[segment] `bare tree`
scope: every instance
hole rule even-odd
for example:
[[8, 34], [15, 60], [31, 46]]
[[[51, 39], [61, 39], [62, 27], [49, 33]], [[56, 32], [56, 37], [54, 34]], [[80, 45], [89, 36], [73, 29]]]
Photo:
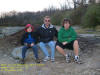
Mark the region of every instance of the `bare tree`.
[[79, 6], [83, 6], [87, 4], [88, 0], [73, 0], [74, 8], [75, 9]]
[[61, 8], [61, 10], [67, 10], [72, 8], [70, 1], [71, 0], [64, 0], [62, 4], [60, 0], [57, 0]]

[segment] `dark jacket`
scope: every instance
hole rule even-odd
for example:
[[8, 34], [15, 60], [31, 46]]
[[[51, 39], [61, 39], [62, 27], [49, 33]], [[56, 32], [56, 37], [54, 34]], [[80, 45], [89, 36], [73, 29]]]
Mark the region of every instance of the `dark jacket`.
[[[24, 42], [26, 38], [28, 38], [29, 33], [27, 32], [25, 32], [25, 35], [24, 33], [21, 39], [21, 44], [24, 45]], [[35, 45], [37, 42], [37, 37], [36, 32], [31, 32], [30, 35], [31, 33], [31, 37], [35, 39]]]
[[39, 38], [39, 42], [43, 42], [46, 43], [50, 41], [54, 40], [54, 37], [57, 37], [57, 32], [56, 28], [52, 25], [50, 25], [48, 29], [47, 27], [46, 29], [45, 24], [44, 24], [38, 28], [37, 31], [36, 31]]

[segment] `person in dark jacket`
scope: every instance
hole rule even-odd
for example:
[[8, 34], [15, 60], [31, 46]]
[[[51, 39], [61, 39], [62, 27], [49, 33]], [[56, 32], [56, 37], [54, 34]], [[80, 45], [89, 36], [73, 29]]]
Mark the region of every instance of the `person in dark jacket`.
[[[56, 36], [57, 38], [57, 32], [56, 28], [49, 22], [51, 21], [49, 16], [45, 16], [47, 17], [44, 17], [44, 24], [41, 25], [37, 30], [37, 34], [39, 38], [40, 43], [39, 44], [39, 45], [45, 56], [44, 60], [42, 61], [48, 61], [50, 58], [51, 57], [51, 61], [54, 61], [55, 59], [55, 46], [54, 37]], [[51, 51], [51, 55], [48, 53], [48, 49], [47, 51], [46, 45], [48, 45], [50, 47]]]
[[79, 59], [79, 46], [77, 38], [77, 34], [73, 28], [72, 28], [70, 20], [65, 18], [63, 21], [62, 27], [60, 29], [58, 33], [58, 41], [56, 43], [56, 48], [60, 53], [66, 57], [66, 61], [68, 64], [71, 60], [70, 61], [70, 57], [67, 52], [66, 54], [64, 51], [65, 47], [67, 49], [74, 50], [75, 58], [74, 56], [74, 61], [77, 63], [81, 64], [82, 63]]
[[24, 59], [25, 61], [25, 55], [27, 51], [28, 48], [32, 48], [35, 56], [36, 62], [39, 63], [40, 62], [38, 56], [38, 50], [36, 44], [37, 39], [36, 41], [37, 36], [36, 38], [36, 33], [32, 31], [34, 31], [34, 30], [33, 26], [31, 24], [27, 24], [24, 30], [25, 30], [25, 35], [24, 33], [21, 40], [21, 44], [25, 46], [22, 48], [22, 58], [23, 58], [21, 62], [23, 65], [25, 63]]

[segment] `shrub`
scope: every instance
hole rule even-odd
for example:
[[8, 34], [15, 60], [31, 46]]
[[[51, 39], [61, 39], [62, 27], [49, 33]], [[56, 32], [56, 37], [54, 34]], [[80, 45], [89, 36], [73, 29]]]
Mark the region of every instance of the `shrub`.
[[89, 27], [94, 28], [99, 25], [100, 25], [100, 4], [96, 4], [94, 5], [90, 5], [87, 9], [87, 11], [85, 15], [83, 16], [82, 23], [84, 26], [85, 27]]
[[80, 25], [82, 20], [82, 16], [86, 13], [86, 7], [85, 6], [81, 6], [71, 12], [70, 17], [71, 21], [72, 19], [72, 24], [76, 25]]
[[52, 24], [56, 25], [60, 25], [63, 18], [65, 14], [64, 12], [59, 11], [55, 13], [53, 13], [55, 14], [51, 16], [51, 20]]

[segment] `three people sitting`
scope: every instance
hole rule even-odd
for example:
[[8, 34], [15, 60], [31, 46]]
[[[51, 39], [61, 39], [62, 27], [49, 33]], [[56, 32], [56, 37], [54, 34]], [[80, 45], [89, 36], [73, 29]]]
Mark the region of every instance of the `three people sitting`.
[[[36, 31], [37, 32], [33, 32], [33, 26], [29, 24], [27, 26], [26, 24], [25, 32], [26, 32], [23, 36], [22, 40], [22, 44], [24, 44], [24, 47], [22, 49], [22, 56], [23, 58], [22, 63], [24, 63], [25, 55], [28, 48], [32, 48], [37, 62], [38, 63], [40, 62], [38, 56], [38, 49], [36, 43], [37, 39], [39, 42], [39, 44], [40, 48], [44, 54], [44, 58], [43, 61], [47, 61], [51, 59], [52, 62], [56, 61], [55, 60], [55, 49], [64, 56], [65, 56], [67, 64], [68, 63], [72, 62], [71, 61], [70, 57], [68, 53], [65, 53], [64, 49], [66, 48], [67, 49], [74, 50], [74, 55], [75, 53], [74, 60], [75, 62], [80, 64], [81, 62], [79, 58], [79, 46], [77, 38], [77, 34], [74, 29], [73, 29], [71, 25], [71, 21], [70, 20], [65, 18], [62, 23], [62, 25], [58, 33], [56, 29], [54, 26], [54, 25], [51, 24], [51, 20], [49, 16], [45, 16], [47, 17], [44, 17], [44, 24], [41, 25]], [[46, 46], [47, 45], [50, 47], [51, 53], [50, 55]], [[55, 44], [54, 40], [54, 36], [55, 37], [57, 38], [57, 42]]]

